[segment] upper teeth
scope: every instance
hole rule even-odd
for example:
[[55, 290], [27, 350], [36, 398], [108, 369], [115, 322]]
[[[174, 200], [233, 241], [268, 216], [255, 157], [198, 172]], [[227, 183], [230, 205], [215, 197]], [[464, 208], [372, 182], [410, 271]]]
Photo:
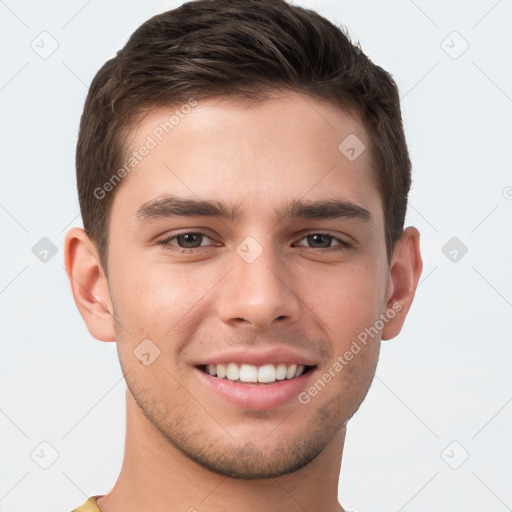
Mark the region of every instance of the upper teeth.
[[206, 366], [206, 371], [211, 375], [220, 378], [227, 378], [228, 380], [235, 381], [239, 380], [243, 382], [254, 383], [271, 383], [277, 380], [291, 379], [299, 376], [304, 372], [305, 366], [296, 364], [288, 365], [282, 363], [277, 365], [267, 364], [259, 367], [249, 364], [243, 364], [239, 365], [235, 363], [227, 364], [210, 364]]

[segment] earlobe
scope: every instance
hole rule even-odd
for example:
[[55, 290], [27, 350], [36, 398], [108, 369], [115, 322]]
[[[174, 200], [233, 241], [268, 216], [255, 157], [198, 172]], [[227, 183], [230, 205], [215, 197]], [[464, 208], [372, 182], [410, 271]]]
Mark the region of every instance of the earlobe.
[[100, 260], [96, 247], [85, 231], [80, 228], [73, 228], [66, 234], [64, 249], [65, 266], [75, 303], [92, 336], [101, 341], [116, 341], [114, 326], [114, 320], [112, 314], [112, 304], [106, 278]]
[[390, 312], [389, 316], [390, 320], [387, 322], [382, 331], [382, 340], [388, 340], [397, 336], [401, 330], [414, 297], [423, 266], [421, 257], [419, 244], [420, 236], [418, 230], [413, 227], [408, 227], [404, 231], [400, 240], [396, 243], [390, 267], [390, 273], [386, 298], [385, 309]]

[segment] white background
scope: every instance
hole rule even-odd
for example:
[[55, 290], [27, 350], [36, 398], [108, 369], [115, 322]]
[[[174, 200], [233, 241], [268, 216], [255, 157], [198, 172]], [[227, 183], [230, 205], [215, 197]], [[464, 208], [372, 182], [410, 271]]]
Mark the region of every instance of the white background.
[[[413, 166], [414, 179], [407, 222], [420, 230], [424, 269], [414, 303], [402, 333], [394, 340], [383, 343], [377, 374], [365, 402], [349, 424], [338, 495], [343, 505], [361, 512], [504, 511], [512, 508], [512, 206], [511, 137], [512, 133], [511, 0], [453, 1], [301, 1], [294, 3], [314, 9], [332, 21], [345, 25], [372, 60], [392, 73], [401, 91], [404, 123]], [[132, 32], [150, 16], [180, 5], [175, 1], [24, 1], [0, 0], [0, 124], [1, 156], [0, 221], [0, 298], [2, 354], [0, 361], [0, 512], [68, 512], [92, 495], [108, 493], [116, 479], [122, 463], [125, 426], [125, 389], [114, 343], [101, 343], [90, 336], [74, 304], [63, 265], [62, 245], [66, 229], [81, 225], [74, 175], [74, 155], [79, 119], [89, 84], [101, 65], [123, 46]], [[30, 45], [45, 30], [58, 42], [58, 49], [45, 60]], [[48, 237], [57, 247], [56, 255], [43, 264], [31, 250], [42, 237]], [[441, 250], [455, 236], [469, 249], [454, 263]], [[47, 470], [34, 462], [51, 463], [52, 449], [40, 442], [49, 443], [59, 456]], [[467, 451], [469, 457], [457, 470], [450, 467], [461, 463]]]

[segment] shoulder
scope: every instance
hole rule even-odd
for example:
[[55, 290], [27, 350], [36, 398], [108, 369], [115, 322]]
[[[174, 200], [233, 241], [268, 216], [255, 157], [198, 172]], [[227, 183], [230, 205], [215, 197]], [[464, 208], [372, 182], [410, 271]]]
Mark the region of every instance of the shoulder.
[[88, 499], [84, 504], [79, 507], [72, 510], [71, 512], [101, 512], [97, 504], [96, 499], [100, 497], [100, 495], [96, 495], [98, 496], [93, 496], [89, 498]]

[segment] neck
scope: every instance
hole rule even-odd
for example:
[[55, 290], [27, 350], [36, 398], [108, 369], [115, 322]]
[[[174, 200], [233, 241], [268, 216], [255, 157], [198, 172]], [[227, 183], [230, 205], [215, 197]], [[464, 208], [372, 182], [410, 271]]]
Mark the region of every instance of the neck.
[[322, 510], [328, 512], [344, 512], [338, 501], [338, 483], [346, 428], [342, 428], [320, 454], [306, 466], [292, 473], [275, 478], [248, 480], [231, 478], [215, 473], [191, 460], [164, 438], [145, 417], [127, 389], [127, 423], [124, 458], [119, 476], [111, 492], [96, 500], [102, 512], [132, 512], [143, 510], [162, 512], [172, 510], [194, 512], [218, 512], [230, 510], [281, 512], [302, 512], [306, 510]]

